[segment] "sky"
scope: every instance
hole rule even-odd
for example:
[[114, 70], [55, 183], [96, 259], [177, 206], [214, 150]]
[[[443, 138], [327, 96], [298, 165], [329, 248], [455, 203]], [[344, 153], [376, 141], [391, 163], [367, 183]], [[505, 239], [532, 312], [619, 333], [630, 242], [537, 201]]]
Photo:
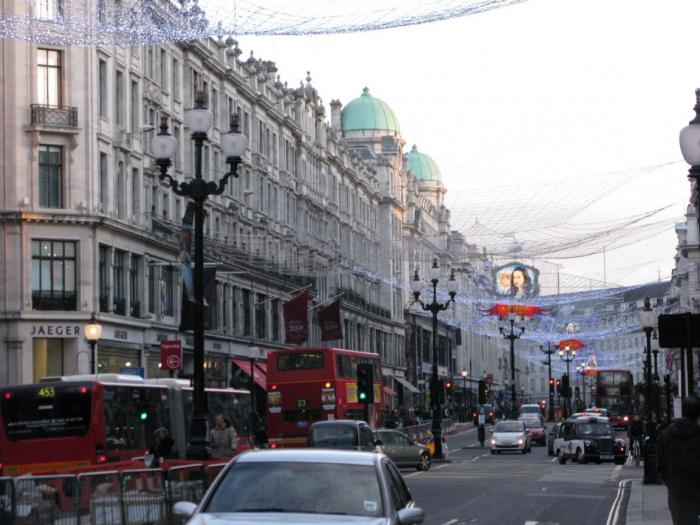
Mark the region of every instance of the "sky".
[[[339, 99], [344, 105], [360, 95], [363, 87], [389, 104], [399, 119], [406, 152], [413, 144], [433, 158], [441, 169], [449, 203], [458, 204], [461, 196], [480, 188], [522, 188], [522, 202], [546, 201], [542, 193], [526, 191], [528, 183], [547, 182], [562, 195], [560, 206], [567, 207], [586, 197], [579, 191], [565, 192], [568, 181], [604, 176], [621, 177], [620, 172], [640, 169], [638, 175], [570, 220], [589, 223], [635, 215], [668, 205], [668, 209], [655, 218], [669, 219], [669, 230], [635, 245], [582, 258], [559, 260], [563, 272], [603, 281], [616, 284], [633, 285], [669, 277], [673, 268], [676, 242], [672, 219], [682, 222], [691, 192], [678, 144], [678, 132], [693, 117], [694, 89], [700, 86], [700, 71], [695, 34], [700, 8], [698, 0], [529, 0], [523, 3], [457, 19], [387, 30], [323, 36], [267, 37], [240, 37], [239, 41], [245, 57], [253, 50], [256, 57], [276, 61], [282, 80], [295, 88], [308, 72], [328, 111], [331, 99]], [[506, 197], [514, 232], [520, 223], [518, 198]], [[666, 167], [648, 172], [640, 168], [667, 163]]]

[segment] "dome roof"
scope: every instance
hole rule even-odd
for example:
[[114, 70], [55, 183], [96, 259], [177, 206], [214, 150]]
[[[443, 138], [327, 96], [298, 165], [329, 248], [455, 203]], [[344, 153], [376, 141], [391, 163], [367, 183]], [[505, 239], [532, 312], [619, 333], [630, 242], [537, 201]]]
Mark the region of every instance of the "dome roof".
[[341, 130], [344, 132], [348, 131], [369, 130], [383, 130], [395, 132], [400, 132], [399, 123], [393, 111], [386, 103], [379, 99], [370, 95], [369, 89], [365, 86], [361, 96], [351, 101], [343, 109], [341, 115]]
[[406, 154], [408, 168], [419, 180], [428, 181], [441, 181], [441, 173], [435, 161], [429, 156], [418, 151], [416, 145], [413, 145], [411, 151]]

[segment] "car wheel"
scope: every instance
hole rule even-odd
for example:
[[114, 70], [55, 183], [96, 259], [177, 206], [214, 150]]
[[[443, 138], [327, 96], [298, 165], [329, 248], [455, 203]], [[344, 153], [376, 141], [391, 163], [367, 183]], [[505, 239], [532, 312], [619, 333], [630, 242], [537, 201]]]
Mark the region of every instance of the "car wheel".
[[587, 464], [586, 463], [586, 461], [584, 453], [581, 449], [577, 449], [577, 462], [581, 465]]
[[419, 471], [426, 471], [430, 469], [431, 463], [430, 455], [424, 452], [425, 453], [421, 453], [417, 467], [418, 472]]
[[497, 451], [497, 455], [498, 453], [500, 456], [501, 452], [502, 451]]
[[560, 452], [562, 451], [558, 451], [558, 460], [559, 464], [564, 465], [566, 462], [566, 457]]

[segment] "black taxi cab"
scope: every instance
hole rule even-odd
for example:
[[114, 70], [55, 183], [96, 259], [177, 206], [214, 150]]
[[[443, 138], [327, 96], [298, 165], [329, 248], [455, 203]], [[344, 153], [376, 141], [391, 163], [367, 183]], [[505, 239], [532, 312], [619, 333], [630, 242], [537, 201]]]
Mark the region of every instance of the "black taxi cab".
[[616, 464], [624, 464], [626, 457], [626, 451], [625, 442], [617, 437], [609, 422], [608, 418], [596, 416], [583, 416], [575, 418], [571, 418], [562, 423], [557, 437], [554, 442], [553, 448], [560, 464], [565, 464], [568, 459], [584, 464], [590, 461], [597, 463], [605, 461], [612, 461]]

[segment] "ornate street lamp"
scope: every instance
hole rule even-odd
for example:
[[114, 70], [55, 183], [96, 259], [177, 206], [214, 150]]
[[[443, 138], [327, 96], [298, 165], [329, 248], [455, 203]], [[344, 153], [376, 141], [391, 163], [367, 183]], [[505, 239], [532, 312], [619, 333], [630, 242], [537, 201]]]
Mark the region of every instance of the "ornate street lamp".
[[96, 361], [95, 347], [102, 335], [102, 326], [98, 323], [94, 312], [93, 312], [90, 319], [84, 328], [84, 336], [87, 342], [89, 343], [91, 351], [91, 374], [97, 374], [98, 369]]
[[647, 296], [644, 300], [644, 307], [639, 313], [639, 318], [640, 324], [646, 335], [646, 357], [645, 372], [646, 390], [645, 394], [646, 416], [646, 423], [648, 439], [644, 452], [644, 473], [643, 484], [656, 484], [660, 483], [657, 472], [656, 443], [656, 422], [653, 417], [653, 395], [651, 349], [651, 335], [657, 323], [657, 317], [651, 308], [650, 300]]
[[194, 336], [194, 377], [193, 394], [194, 408], [191, 423], [190, 441], [187, 452], [187, 459], [208, 459], [210, 456], [207, 408], [204, 386], [204, 285], [204, 203], [210, 195], [222, 195], [229, 177], [237, 177], [237, 170], [247, 147], [247, 138], [240, 133], [237, 115], [231, 115], [230, 131], [222, 136], [222, 144], [229, 169], [219, 183], [202, 179], [202, 149], [213, 120], [212, 114], [206, 109], [206, 97], [204, 92], [198, 92], [194, 109], [185, 112], [185, 126], [191, 130], [191, 138], [194, 142], [194, 178], [189, 181], [178, 181], [167, 172], [177, 148], [177, 141], [168, 131], [167, 117], [163, 116], [161, 120], [160, 133], [152, 140], [152, 152], [160, 169], [160, 181], [166, 180], [176, 195], [190, 198], [195, 202], [194, 269], [195, 321]]
[[548, 368], [548, 389], [549, 397], [548, 418], [549, 422], [554, 420], [554, 382], [552, 377], [551, 358], [552, 354], [556, 352], [555, 348], [551, 347], [550, 343], [548, 341], [546, 350], [543, 345], [539, 347], [546, 356], [546, 361], [543, 363], [546, 364]]
[[508, 315], [508, 320], [511, 328], [508, 333], [504, 327], [499, 326], [499, 331], [504, 338], [510, 340], [510, 354], [511, 376], [510, 380], [512, 404], [511, 409], [513, 418], [517, 415], [516, 395], [515, 374], [515, 366], [514, 341], [521, 338], [525, 331], [525, 326], [519, 326], [520, 333], [515, 333], [515, 326], [516, 316], [512, 311]]
[[571, 414], [570, 399], [570, 363], [576, 358], [576, 349], [569, 345], [564, 345], [558, 352], [560, 357], [566, 364], [567, 373], [566, 374], [567, 380], [566, 385], [562, 384], [562, 389], [564, 394], [565, 400], [564, 406], [565, 418]]
[[438, 356], [438, 313], [447, 309], [454, 299], [458, 290], [458, 283], [455, 278], [454, 269], [451, 270], [449, 279], [447, 283], [447, 288], [450, 298], [446, 303], [437, 302], [437, 288], [440, 276], [440, 269], [437, 259], [434, 259], [429, 274], [433, 290], [433, 300], [429, 305], [420, 300], [420, 296], [423, 285], [416, 268], [411, 284], [411, 288], [414, 296], [414, 302], [418, 303], [424, 311], [428, 311], [432, 314], [433, 342], [431, 385], [432, 430], [435, 446], [434, 458], [443, 460], [441, 421], [442, 417], [439, 399]]

